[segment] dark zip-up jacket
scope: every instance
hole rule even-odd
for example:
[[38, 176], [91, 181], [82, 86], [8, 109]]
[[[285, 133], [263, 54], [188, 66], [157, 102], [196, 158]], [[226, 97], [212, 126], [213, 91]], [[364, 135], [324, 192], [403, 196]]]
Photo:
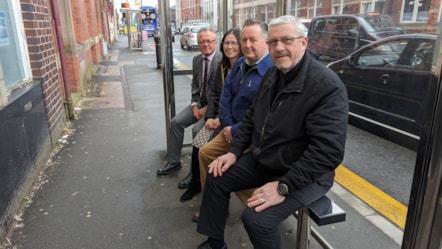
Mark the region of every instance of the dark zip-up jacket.
[[241, 123], [230, 147], [230, 151], [239, 157], [244, 150], [251, 144], [253, 153], [259, 168], [270, 180], [278, 180], [289, 185], [290, 192], [299, 191], [313, 184], [331, 188], [334, 178], [334, 170], [343, 160], [348, 118], [348, 100], [345, 86], [336, 74], [314, 59], [309, 53], [305, 53], [298, 72], [294, 78], [290, 80], [282, 91], [274, 95], [276, 85], [280, 77], [280, 71], [274, 67], [270, 69], [264, 76], [258, 93], [253, 103]]

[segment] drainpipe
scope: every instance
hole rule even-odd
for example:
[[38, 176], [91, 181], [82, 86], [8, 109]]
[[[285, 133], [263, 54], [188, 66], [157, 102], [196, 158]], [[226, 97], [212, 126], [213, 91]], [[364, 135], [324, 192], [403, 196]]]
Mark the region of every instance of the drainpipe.
[[56, 31], [57, 41], [60, 59], [62, 72], [64, 89], [65, 93], [65, 99], [64, 103], [68, 118], [68, 119], [74, 120], [74, 113], [73, 102], [71, 96], [71, 92], [68, 83], [68, 74], [67, 70], [65, 52], [61, 27], [59, 9], [57, 0], [51, 0], [53, 19], [54, 17]]
[[[108, 33], [106, 29], [105, 18], [107, 22], [108, 21], [106, 17], [107, 17], [107, 13], [104, 12], [107, 10], [107, 4], [105, 8], [103, 2], [103, 1], [104, 0], [100, 0], [100, 7], [101, 19], [102, 27], [103, 37], [103, 41], [110, 43], [110, 39], [108, 39]], [[106, 1], [105, 1], [106, 3], [108, 2]]]

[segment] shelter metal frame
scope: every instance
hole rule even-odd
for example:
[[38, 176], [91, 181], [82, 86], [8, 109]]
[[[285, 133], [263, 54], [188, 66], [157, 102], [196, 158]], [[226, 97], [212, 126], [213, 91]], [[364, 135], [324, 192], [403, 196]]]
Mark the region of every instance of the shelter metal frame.
[[[435, 60], [433, 63], [433, 80], [426, 105], [427, 112], [424, 115], [424, 121], [417, 158], [407, 218], [402, 247], [404, 249], [432, 249], [439, 248], [442, 244], [442, 205], [442, 189], [441, 185], [442, 173], [442, 97], [441, 77], [442, 69], [442, 46], [438, 38]], [[175, 93], [174, 81], [172, 44], [171, 37], [171, 27], [169, 15], [162, 15], [160, 29], [162, 43], [161, 50], [161, 57], [163, 61], [163, 84], [167, 141], [169, 141], [170, 122], [171, 118], [175, 116]], [[230, 1], [220, 1], [219, 29], [218, 31], [223, 33], [228, 29]], [[276, 0], [277, 12], [277, 16], [286, 14], [287, 0]], [[167, 13], [170, 8], [169, 1], [158, 1], [159, 5], [160, 13]], [[309, 232], [305, 230], [305, 235]], [[175, 72], [176, 75], [181, 73]]]

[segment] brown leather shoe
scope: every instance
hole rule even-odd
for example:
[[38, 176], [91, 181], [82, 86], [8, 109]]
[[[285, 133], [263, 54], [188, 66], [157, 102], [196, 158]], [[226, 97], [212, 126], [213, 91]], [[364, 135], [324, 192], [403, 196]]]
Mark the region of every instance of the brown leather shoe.
[[197, 212], [194, 212], [192, 219], [193, 222], [198, 222], [200, 211], [195, 211]]

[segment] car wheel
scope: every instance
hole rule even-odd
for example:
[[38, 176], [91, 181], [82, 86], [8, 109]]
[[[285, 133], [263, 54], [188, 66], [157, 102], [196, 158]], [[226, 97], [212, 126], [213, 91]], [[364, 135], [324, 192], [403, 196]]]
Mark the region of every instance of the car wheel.
[[189, 51], [192, 50], [192, 47], [188, 45], [188, 42], [187, 44], [187, 48]]
[[184, 44], [183, 46], [182, 42], [180, 42], [181, 49], [184, 49]]

